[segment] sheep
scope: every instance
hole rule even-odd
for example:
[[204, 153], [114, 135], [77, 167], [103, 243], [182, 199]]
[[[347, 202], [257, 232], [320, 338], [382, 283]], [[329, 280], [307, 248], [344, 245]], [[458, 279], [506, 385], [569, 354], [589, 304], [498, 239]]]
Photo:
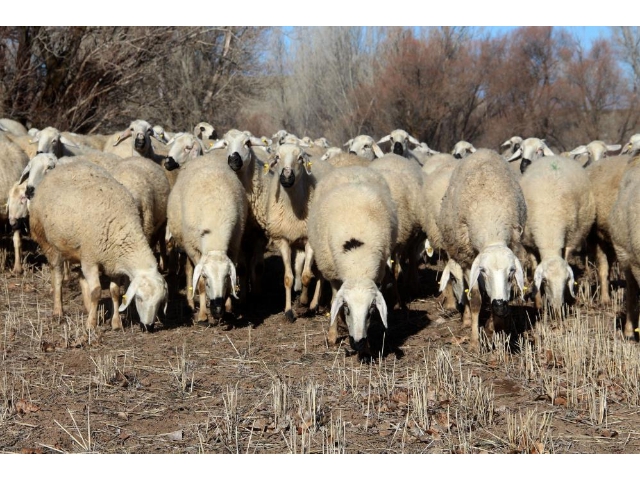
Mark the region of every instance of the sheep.
[[171, 140], [172, 136], [167, 133], [162, 125], [155, 125], [152, 127], [153, 133], [153, 137], [157, 140], [164, 144], [166, 144]]
[[27, 129], [19, 122], [11, 119], [5, 118], [0, 118], [0, 131], [7, 132], [14, 135], [19, 136], [26, 136], [28, 133]]
[[384, 155], [382, 151], [373, 138], [367, 135], [360, 135], [347, 141], [344, 146], [348, 147], [348, 152], [359, 156], [371, 161]]
[[[588, 175], [578, 163], [565, 157], [554, 156], [542, 158], [533, 163], [521, 177], [520, 182], [527, 206], [527, 218], [521, 243], [528, 251], [537, 253], [540, 262], [535, 269], [534, 276], [535, 291], [540, 292], [544, 281], [544, 292], [555, 315], [559, 314], [564, 303], [564, 295], [566, 287], [574, 298], [574, 273], [567, 261], [572, 251], [577, 249], [582, 245], [594, 222], [596, 213], [594, 199]], [[540, 306], [540, 297], [536, 296], [538, 309]]]
[[337, 168], [352, 166], [357, 166], [368, 167], [371, 162], [372, 161], [367, 158], [362, 157], [353, 153], [348, 153], [342, 152], [338, 154], [330, 157], [325, 163]]
[[446, 153], [438, 153], [431, 156], [423, 165], [422, 170], [425, 175], [429, 175], [439, 169], [444, 165], [457, 165], [457, 159], [453, 155]]
[[397, 212], [385, 180], [376, 170], [354, 166], [335, 170], [319, 182], [309, 213], [308, 228], [309, 241], [317, 267], [323, 278], [331, 283], [333, 294], [328, 341], [335, 345], [338, 337], [338, 316], [346, 321], [352, 348], [362, 354], [366, 351], [367, 333], [374, 307], [379, 312], [383, 325], [387, 328], [387, 306], [378, 286], [384, 279], [387, 262], [394, 249], [398, 226]]
[[474, 146], [470, 143], [466, 141], [460, 141], [455, 144], [453, 149], [451, 153], [454, 157], [458, 159], [462, 159], [475, 152], [476, 150]]
[[512, 250], [519, 248], [518, 242], [526, 221], [526, 203], [521, 189], [515, 176], [504, 161], [496, 152], [486, 149], [480, 149], [466, 158], [461, 160], [453, 172], [437, 218], [437, 224], [442, 234], [443, 243], [450, 257], [462, 267], [468, 287], [469, 296], [463, 316], [464, 325], [471, 325], [471, 347], [478, 349], [479, 331], [478, 318], [484, 296], [479, 291], [480, 286], [489, 300], [495, 317], [503, 318], [507, 315], [511, 289], [510, 284], [514, 278], [521, 292], [524, 288], [524, 273], [520, 262]]
[[153, 128], [147, 121], [141, 120], [135, 120], [130, 123], [129, 127], [121, 133], [113, 134], [105, 143], [103, 151], [108, 153], [112, 153], [124, 158], [135, 156], [141, 156], [149, 158], [159, 163], [164, 159], [155, 152], [152, 144]]
[[61, 132], [61, 137], [65, 137], [66, 139], [77, 145], [82, 149], [82, 147], [90, 148], [90, 149], [98, 151], [103, 151], [105, 143], [108, 137], [107, 135], [94, 134], [90, 135], [83, 135], [72, 132]]
[[21, 184], [16, 182], [9, 191], [6, 211], [8, 215], [8, 220], [13, 232], [14, 260], [14, 266], [12, 270], [12, 274], [19, 275], [23, 273], [22, 260], [22, 242], [21, 231], [26, 229], [28, 218], [28, 200], [26, 196], [26, 183]]
[[609, 145], [604, 142], [599, 140], [595, 140], [586, 145], [582, 145], [569, 152], [569, 156], [573, 158], [586, 154], [587, 158], [586, 162], [582, 166], [585, 168], [589, 166], [592, 162], [596, 162], [608, 156], [608, 152], [614, 152], [621, 149], [621, 145], [617, 144]]
[[[204, 277], [205, 288], [200, 290], [200, 305], [197, 321], [206, 321], [206, 296], [209, 297], [211, 314], [216, 323], [222, 316], [222, 308], [226, 305], [225, 312], [232, 313], [231, 296], [237, 298], [235, 291], [236, 279], [236, 268], [248, 210], [248, 201], [242, 185], [236, 175], [224, 164], [213, 162], [198, 162], [180, 175], [169, 197], [168, 208], [168, 226], [177, 245], [184, 248], [190, 260], [187, 264], [188, 301], [191, 307], [195, 309], [193, 299], [200, 276]], [[193, 271], [191, 264], [196, 265]]]
[[408, 158], [409, 158], [409, 142], [419, 147], [420, 142], [404, 130], [397, 129], [377, 141], [378, 145], [386, 142], [390, 142], [390, 148], [389, 152]]
[[[406, 262], [408, 263], [408, 277], [405, 281], [414, 295], [419, 285], [417, 254], [426, 239], [426, 228], [423, 224], [422, 205], [422, 198], [424, 186], [422, 170], [416, 162], [408, 162], [406, 158], [394, 153], [390, 153], [370, 163], [369, 167], [380, 173], [385, 179], [389, 187], [392, 199], [396, 205], [398, 220], [398, 229], [395, 247], [393, 254], [394, 262], [394, 275], [397, 282], [402, 265]], [[398, 297], [399, 304], [404, 307], [404, 302]]]
[[640, 243], [640, 230], [637, 225], [640, 213], [639, 209], [640, 203], [640, 162], [636, 156], [629, 163], [627, 169], [620, 182], [617, 197], [612, 207], [608, 220], [610, 227], [610, 233], [616, 255], [624, 273], [626, 284], [625, 296], [626, 300], [626, 320], [624, 328], [624, 337], [637, 339], [639, 309], [638, 304], [640, 273], [640, 258], [638, 254]]
[[[30, 234], [43, 250], [53, 270], [54, 305], [52, 314], [59, 317], [63, 314], [61, 294], [62, 266], [63, 259], [80, 263], [84, 278], [81, 283], [88, 315], [86, 326], [89, 331], [97, 327], [97, 308], [101, 293], [99, 274], [101, 268], [108, 277], [128, 276], [131, 282], [126, 292], [126, 298], [117, 311], [123, 312], [134, 298], [142, 326], [148, 331], [153, 330], [156, 315], [161, 304], [167, 304], [167, 285], [157, 268], [156, 260], [145, 238], [134, 201], [129, 191], [103, 169], [89, 162], [78, 160], [54, 168], [40, 184], [30, 204]], [[115, 311], [111, 323], [113, 329], [123, 328], [119, 316]]]
[[73, 156], [79, 153], [79, 146], [64, 136], [62, 136], [60, 131], [53, 127], [46, 127], [45, 129], [39, 130], [33, 138], [34, 143], [37, 143], [37, 154], [46, 153], [52, 153], [58, 158], [65, 156]]
[[166, 171], [165, 176], [166, 174], [172, 189], [178, 179], [178, 172], [174, 172], [188, 161], [203, 155], [205, 150], [202, 141], [194, 135], [187, 133], [180, 135], [176, 135], [168, 144], [170, 147], [167, 157], [164, 162], [164, 166]]
[[313, 145], [323, 148], [327, 149], [331, 148], [331, 146], [327, 139], [324, 137], [320, 137], [320, 138], [313, 140]]
[[635, 134], [630, 137], [629, 142], [624, 146], [621, 152], [622, 155], [628, 155], [633, 156], [637, 154], [640, 150], [640, 134]]
[[552, 150], [546, 145], [545, 140], [533, 137], [531, 137], [522, 141], [520, 145], [517, 149], [507, 160], [509, 162], [513, 162], [521, 158], [520, 167], [521, 172], [523, 175], [527, 168], [533, 161], [546, 156], [553, 156], [554, 154]]
[[436, 151], [431, 149], [425, 142], [421, 142], [420, 145], [413, 149], [411, 153], [416, 157], [418, 161], [421, 165], [425, 165], [431, 158], [431, 157], [440, 153]]
[[320, 158], [321, 161], [327, 161], [336, 156], [342, 153], [343, 153], [342, 149], [338, 147], [329, 147], [326, 151]]

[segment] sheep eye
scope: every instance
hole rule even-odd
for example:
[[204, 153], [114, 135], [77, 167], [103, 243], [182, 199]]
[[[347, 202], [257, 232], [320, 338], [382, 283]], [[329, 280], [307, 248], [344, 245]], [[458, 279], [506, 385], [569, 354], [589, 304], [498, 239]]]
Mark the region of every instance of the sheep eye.
[[276, 160], [274, 161], [280, 161], [280, 156], [278, 155], [276, 155], [274, 159]]
[[369, 145], [365, 145], [364, 147], [365, 149], [369, 149], [372, 147]]

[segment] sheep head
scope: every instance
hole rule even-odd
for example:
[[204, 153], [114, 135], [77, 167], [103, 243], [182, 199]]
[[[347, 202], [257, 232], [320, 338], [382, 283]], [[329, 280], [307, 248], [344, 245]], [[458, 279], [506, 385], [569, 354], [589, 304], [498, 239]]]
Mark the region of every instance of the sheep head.
[[342, 149], [338, 147], [331, 147], [327, 149], [327, 150], [322, 156], [320, 159], [322, 161], [326, 161], [333, 157], [342, 153]]
[[210, 124], [206, 122], [201, 122], [194, 127], [194, 136], [204, 141], [209, 140], [217, 140], [218, 138], [217, 132], [216, 132], [214, 127]]
[[358, 352], [362, 352], [366, 344], [367, 333], [374, 310], [378, 310], [384, 327], [387, 328], [387, 307], [384, 299], [373, 280], [346, 280], [336, 294], [331, 307], [331, 325], [335, 322], [340, 311], [342, 309], [349, 332], [351, 346]]
[[507, 161], [511, 162], [521, 158], [520, 170], [523, 175], [528, 166], [536, 159], [546, 156], [553, 156], [554, 154], [546, 144], [544, 139], [532, 137], [523, 140], [520, 146]]
[[133, 137], [133, 144], [136, 151], [144, 157], [151, 145], [150, 137], [154, 135], [153, 127], [146, 120], [135, 120], [131, 122], [130, 126], [121, 133], [113, 146], [117, 145], [127, 138]]
[[640, 151], [640, 134], [635, 134], [630, 137], [629, 142], [625, 145], [621, 152], [622, 154], [626, 154], [634, 156]]
[[379, 139], [378, 144], [390, 141], [390, 152], [402, 156], [406, 157], [409, 150], [409, 142], [419, 147], [420, 142], [405, 131], [400, 129], [396, 129], [391, 134]]
[[522, 137], [517, 136], [513, 136], [508, 140], [501, 144], [500, 148], [508, 148], [508, 153], [512, 155], [513, 155], [520, 146], [521, 145], [523, 140]]
[[226, 148], [228, 156], [228, 163], [231, 169], [237, 172], [243, 169], [244, 166], [249, 164], [254, 159], [255, 155], [252, 150], [252, 146], [263, 146], [262, 140], [239, 131], [239, 133], [234, 135], [225, 134], [225, 138], [215, 143], [210, 149], [222, 148]]
[[349, 153], [355, 154], [372, 161], [383, 156], [384, 154], [373, 138], [367, 135], [360, 135], [350, 140], [343, 146], [347, 146]]
[[469, 278], [469, 292], [478, 281], [480, 286], [491, 300], [493, 313], [503, 317], [508, 311], [508, 303], [510, 299], [511, 283], [515, 280], [522, 294], [524, 287], [524, 274], [521, 264], [515, 255], [507, 246], [498, 244], [485, 247], [475, 259], [471, 267]]
[[37, 132], [29, 143], [38, 143], [37, 153], [52, 153], [58, 158], [64, 156], [63, 144], [77, 148], [78, 146], [62, 135], [59, 130], [53, 127], [47, 127]]
[[588, 161], [582, 166], [586, 167], [592, 163], [607, 157], [609, 152], [614, 152], [622, 149], [620, 144], [609, 145], [602, 141], [596, 140], [586, 145], [580, 146], [570, 152], [569, 151], [569, 156], [573, 158], [584, 154], [588, 155]]
[[223, 313], [223, 309], [226, 298], [230, 295], [238, 299], [235, 292], [236, 280], [236, 270], [233, 263], [224, 251], [211, 251], [203, 255], [194, 269], [192, 283], [192, 291], [191, 295], [195, 294], [200, 277], [204, 278], [206, 294], [210, 301], [210, 307], [211, 313], [214, 319], [220, 319]]
[[203, 154], [204, 148], [200, 140], [193, 135], [188, 133], [186, 133], [175, 137], [169, 142], [170, 146], [169, 152], [164, 164], [165, 168], [170, 171], [181, 167], [189, 160], [194, 159]]
[[44, 178], [47, 172], [53, 169], [58, 163], [57, 157], [52, 153], [40, 153], [30, 160], [22, 173], [18, 183], [23, 183], [27, 179], [25, 193], [28, 199], [32, 199], [36, 188]]
[[462, 159], [475, 152], [476, 150], [474, 146], [470, 143], [466, 141], [460, 141], [455, 144], [453, 149], [451, 153], [456, 159]]
[[273, 159], [269, 165], [269, 169], [274, 169], [279, 178], [280, 183], [283, 187], [288, 188], [292, 187], [296, 183], [296, 178], [300, 178], [302, 174], [302, 168], [309, 175], [311, 174], [309, 158], [308, 154], [299, 146], [288, 144], [283, 144], [278, 146], [274, 155]]
[[28, 215], [28, 200], [26, 193], [27, 184], [26, 183], [17, 183], [9, 190], [7, 205], [7, 211], [10, 225], [13, 231], [18, 230], [25, 222]]
[[126, 292], [124, 300], [118, 311], [123, 313], [135, 297], [136, 308], [139, 315], [141, 324], [148, 329], [153, 326], [156, 316], [161, 305], [163, 305], [165, 314], [168, 300], [168, 292], [167, 283], [155, 267], [138, 271], [134, 276]]
[[543, 260], [536, 268], [534, 274], [534, 283], [537, 290], [542, 291], [543, 284], [545, 296], [550, 300], [552, 308], [556, 313], [560, 311], [564, 303], [564, 298], [565, 288], [568, 288], [570, 295], [575, 298], [574, 287], [574, 275], [572, 270], [568, 263], [561, 257], [554, 257]]
[[165, 130], [164, 129], [161, 125], [156, 125], [152, 127], [153, 133], [153, 137], [154, 137], [159, 141], [164, 144], [167, 144], [170, 140], [166, 134]]

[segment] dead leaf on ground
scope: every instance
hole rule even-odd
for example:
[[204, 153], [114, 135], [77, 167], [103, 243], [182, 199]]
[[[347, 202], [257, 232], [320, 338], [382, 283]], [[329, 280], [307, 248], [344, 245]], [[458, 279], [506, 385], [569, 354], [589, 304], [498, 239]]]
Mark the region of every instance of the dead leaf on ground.
[[553, 402], [554, 405], [559, 406], [566, 406], [567, 404], [567, 399], [563, 397], [556, 397]]
[[543, 443], [538, 442], [533, 446], [532, 446], [529, 452], [531, 454], [544, 454], [544, 452], [545, 448]]
[[408, 404], [408, 394], [406, 391], [402, 390], [398, 390], [391, 395], [391, 400], [399, 404], [404, 404], [404, 405]]
[[15, 409], [18, 414], [23, 414], [35, 412], [38, 412], [41, 408], [24, 399], [19, 399], [15, 405]]
[[122, 432], [118, 437], [120, 440], [124, 442], [125, 441], [129, 438], [130, 438], [131, 435], [124, 432]]
[[46, 341], [42, 341], [41, 346], [41, 350], [46, 353], [48, 353], [52, 352], [56, 350], [56, 348], [54, 344]]
[[21, 449], [20, 453], [23, 454], [42, 454], [44, 453], [42, 449], [38, 448], [29, 448], [25, 447]]

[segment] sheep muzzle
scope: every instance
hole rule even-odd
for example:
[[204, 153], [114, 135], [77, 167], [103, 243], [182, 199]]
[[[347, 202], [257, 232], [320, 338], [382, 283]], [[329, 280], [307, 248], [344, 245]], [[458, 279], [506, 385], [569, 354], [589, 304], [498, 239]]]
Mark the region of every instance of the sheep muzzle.
[[393, 153], [398, 155], [403, 156], [404, 151], [403, 148], [402, 144], [398, 142], [395, 142], [393, 148]]
[[351, 348], [354, 350], [359, 353], [368, 353], [368, 343], [367, 338], [363, 338], [358, 341], [355, 341], [353, 337], [349, 336], [349, 340]]
[[235, 152], [228, 156], [228, 163], [230, 167], [233, 171], [239, 171], [242, 167], [243, 163], [239, 153]]
[[524, 158], [521, 160], [520, 169], [521, 173], [524, 174], [529, 165], [533, 162], [532, 161]]
[[295, 182], [295, 173], [289, 169], [289, 175], [286, 175], [287, 169], [285, 169], [281, 172], [280, 177], [280, 182], [283, 187], [288, 188], [292, 186]]
[[210, 311], [214, 319], [219, 320], [222, 318], [224, 311], [224, 299], [221, 297], [214, 299], [210, 301], [209, 308], [210, 306]]
[[137, 136], [135, 139], [134, 143], [134, 147], [139, 150], [142, 149], [144, 149], [146, 145], [146, 137], [142, 136]]
[[492, 300], [491, 307], [492, 307], [492, 311], [496, 316], [503, 317], [507, 315], [509, 310], [508, 303], [506, 302], [508, 301], [495, 299], [496, 300]]
[[177, 163], [173, 157], [168, 157], [165, 161], [164, 166], [166, 170], [171, 171], [176, 169], [179, 168], [179, 164]]
[[32, 199], [34, 195], [35, 191], [35, 188], [32, 186], [27, 186], [25, 193], [25, 195], [28, 199]]

